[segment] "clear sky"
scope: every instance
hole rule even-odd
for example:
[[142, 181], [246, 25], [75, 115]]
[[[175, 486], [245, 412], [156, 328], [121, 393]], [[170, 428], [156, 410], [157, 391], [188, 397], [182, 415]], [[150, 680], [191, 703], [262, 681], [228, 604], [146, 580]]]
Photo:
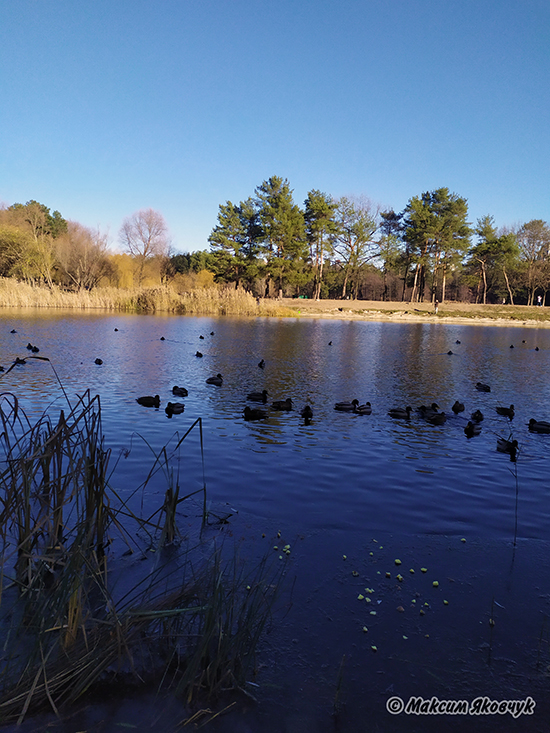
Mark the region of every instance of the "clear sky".
[[444, 186], [468, 200], [470, 221], [489, 213], [500, 227], [538, 218], [550, 222], [550, 2], [546, 0], [192, 0], [2, 0], [0, 8], [0, 202], [10, 204], [35, 199], [72, 220], [108, 231], [114, 248], [122, 219], [141, 208], [153, 208], [164, 214], [177, 252], [205, 249], [221, 203], [242, 201], [273, 174], [288, 179], [300, 206], [310, 189], [318, 189], [332, 195], [365, 195], [375, 203], [401, 211], [411, 197]]

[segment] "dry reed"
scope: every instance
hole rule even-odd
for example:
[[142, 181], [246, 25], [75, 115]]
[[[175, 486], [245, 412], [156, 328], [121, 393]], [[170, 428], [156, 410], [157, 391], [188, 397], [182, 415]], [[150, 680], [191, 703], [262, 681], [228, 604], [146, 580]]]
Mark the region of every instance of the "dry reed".
[[275, 300], [257, 299], [250, 293], [240, 288], [224, 287], [201, 288], [191, 291], [178, 293], [169, 286], [150, 288], [119, 289], [111, 287], [99, 287], [90, 291], [71, 292], [55, 286], [51, 288], [31, 285], [11, 278], [0, 278], [0, 307], [62, 308], [87, 310], [100, 309], [122, 312], [143, 313], [165, 312], [178, 314], [201, 315], [266, 316], [276, 316], [281, 317], [295, 315], [290, 309], [280, 304]]
[[[0, 722], [22, 722], [27, 715], [47, 707], [57, 714], [109, 674], [110, 685], [130, 677], [137, 684], [156, 684], [159, 689], [171, 689], [190, 704], [196, 699], [213, 697], [225, 690], [242, 687], [253, 673], [255, 647], [269, 618], [283, 569], [272, 570], [264, 559], [250, 572], [235, 554], [226, 560], [220, 548], [208, 551], [198, 538], [195, 547], [177, 545], [177, 506], [196, 493], [203, 494], [202, 528], [206, 520], [206, 487], [183, 497], [178, 474], [173, 474], [174, 457], [185, 438], [193, 429], [200, 429], [202, 451], [202, 424], [197, 420], [173, 448], [159, 451], [143, 487], [161, 470], [169, 482], [163, 507], [149, 519], [137, 517], [110, 486], [109, 453], [103, 443], [100, 400], [87, 392], [53, 422], [46, 414], [32, 425], [21, 410], [16, 396], [0, 394], [0, 449], [3, 469], [0, 474], [0, 538], [3, 562], [0, 589], [2, 617], [3, 655], [0, 665]], [[114, 530], [120, 533], [150, 563], [137, 563], [136, 577], [124, 592], [110, 586], [111, 569], [117, 562], [109, 548]], [[143, 529], [147, 534], [147, 545], [141, 549], [137, 538]]]

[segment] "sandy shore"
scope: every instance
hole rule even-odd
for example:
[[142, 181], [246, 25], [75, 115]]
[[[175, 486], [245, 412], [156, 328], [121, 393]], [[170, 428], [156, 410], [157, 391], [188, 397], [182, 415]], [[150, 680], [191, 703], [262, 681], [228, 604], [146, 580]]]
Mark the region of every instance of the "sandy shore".
[[283, 298], [281, 303], [301, 317], [352, 320], [364, 320], [396, 322], [462, 323], [474, 325], [512, 326], [550, 328], [550, 309], [533, 306], [481, 305], [450, 302], [439, 305], [438, 313], [435, 314], [433, 305], [428, 303], [387, 302], [358, 300], [319, 300]]

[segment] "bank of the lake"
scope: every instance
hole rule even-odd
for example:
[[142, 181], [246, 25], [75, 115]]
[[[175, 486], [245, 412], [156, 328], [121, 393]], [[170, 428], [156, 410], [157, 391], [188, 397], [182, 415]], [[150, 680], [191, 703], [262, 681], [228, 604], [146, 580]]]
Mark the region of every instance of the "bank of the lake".
[[126, 289], [110, 287], [98, 287], [91, 291], [72, 292], [56, 287], [33, 286], [10, 278], [0, 278], [0, 309], [15, 308], [66, 309], [70, 310], [152, 314], [169, 314], [202, 316], [295, 317], [404, 322], [424, 322], [491, 325], [508, 325], [550, 327], [550, 309], [545, 307], [498, 304], [482, 305], [450, 301], [439, 304], [437, 314], [432, 303], [427, 302], [415, 303], [396, 301], [336, 300], [312, 300], [305, 298], [258, 298], [243, 289], [230, 286], [207, 287], [185, 292], [178, 292], [169, 285], [163, 285], [153, 288], [138, 288]]
[[545, 307], [501, 304], [474, 304], [451, 301], [439, 304], [437, 314], [431, 302], [412, 303], [408, 302], [352, 300], [316, 300], [283, 298], [280, 303], [300, 317], [401, 322], [451, 323], [475, 325], [492, 325], [550, 327], [550, 309]]

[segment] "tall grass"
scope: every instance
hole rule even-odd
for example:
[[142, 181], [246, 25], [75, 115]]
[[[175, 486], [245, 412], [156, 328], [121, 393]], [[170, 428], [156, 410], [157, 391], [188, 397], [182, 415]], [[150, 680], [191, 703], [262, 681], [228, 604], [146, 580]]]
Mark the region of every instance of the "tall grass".
[[179, 314], [230, 315], [255, 316], [282, 316], [295, 315], [286, 307], [282, 306], [276, 301], [261, 299], [257, 300], [251, 293], [231, 287], [213, 287], [178, 293], [169, 287], [121, 289], [109, 287], [101, 287], [90, 291], [70, 292], [57, 287], [49, 288], [29, 285], [10, 278], [0, 278], [0, 307], [68, 308], [89, 310], [102, 309], [122, 312], [143, 313], [165, 312]]
[[[101, 426], [100, 398], [87, 392], [53, 421], [46, 415], [31, 425], [13, 394], [0, 394], [0, 467], [0, 538], [2, 557], [0, 601], [3, 653], [0, 663], [0, 722], [20, 722], [29, 714], [48, 707], [57, 714], [109, 674], [110, 685], [121, 679], [172, 690], [189, 704], [228, 689], [243, 687], [254, 671], [254, 652], [259, 638], [269, 618], [283, 570], [269, 567], [265, 558], [250, 570], [234, 551], [228, 558], [222, 548], [196, 539], [195, 544], [178, 542], [177, 511], [182, 502], [199, 492], [203, 494], [201, 529], [206, 525], [206, 488], [183, 496], [179, 476], [172, 473], [175, 453], [192, 429], [202, 429], [197, 420], [172, 450], [159, 450], [143, 488], [157, 471], [165, 472], [169, 484], [163, 506], [147, 520], [134, 514], [112, 486], [109, 471], [110, 452], [105, 446]], [[122, 585], [110, 580], [122, 559], [116, 557], [110, 543], [117, 534], [139, 559]]]

